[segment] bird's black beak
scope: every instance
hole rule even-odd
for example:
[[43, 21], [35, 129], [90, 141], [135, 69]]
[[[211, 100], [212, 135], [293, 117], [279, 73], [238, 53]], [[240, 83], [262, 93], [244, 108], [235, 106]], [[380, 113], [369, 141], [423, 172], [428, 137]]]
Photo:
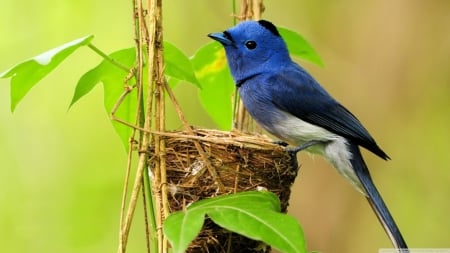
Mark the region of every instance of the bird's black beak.
[[229, 35], [225, 32], [220, 32], [216, 33], [212, 33], [208, 34], [208, 38], [209, 37], [219, 42], [223, 45], [225, 46], [229, 46], [234, 45], [234, 43], [231, 39]]

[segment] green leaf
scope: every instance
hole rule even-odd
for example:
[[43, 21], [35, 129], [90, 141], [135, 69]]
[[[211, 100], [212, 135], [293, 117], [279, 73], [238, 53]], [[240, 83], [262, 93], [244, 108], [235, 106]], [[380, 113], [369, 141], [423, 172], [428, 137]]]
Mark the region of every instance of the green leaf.
[[194, 70], [192, 64], [187, 56], [180, 50], [174, 45], [166, 41], [164, 43], [165, 72], [165, 74], [171, 77], [175, 78], [179, 80], [184, 80], [196, 85], [197, 87], [201, 88], [199, 83], [195, 75]]
[[16, 107], [21, 100], [35, 84], [43, 78], [60, 64], [65, 59], [78, 48], [89, 43], [93, 39], [92, 35], [77, 39], [50, 50], [30, 59], [16, 65], [0, 74], [0, 78], [6, 78], [11, 77], [11, 111], [14, 111]]
[[[84, 74], [77, 83], [70, 107], [74, 104], [81, 98], [87, 94], [99, 83], [103, 83], [104, 91], [104, 105], [106, 110], [109, 115], [125, 89], [124, 84], [125, 79], [129, 73], [113, 64], [108, 60], [104, 59], [101, 63]], [[164, 42], [166, 63], [165, 74], [169, 76], [169, 84], [174, 85], [180, 80], [184, 80], [199, 85], [194, 73], [191, 63], [187, 57], [178, 49], [170, 43]], [[115, 116], [129, 123], [133, 123], [135, 117], [137, 96], [136, 91], [134, 90], [127, 95], [116, 111]], [[117, 51], [108, 56], [122, 65], [127, 66], [131, 69], [135, 62], [135, 48], [130, 48]], [[131, 133], [131, 128], [120, 123], [113, 121], [112, 124], [121, 139], [123, 144], [128, 147], [129, 138]], [[130, 85], [136, 84], [132, 78]], [[148, 73], [144, 68], [144, 75]], [[144, 82], [148, 79], [144, 76]]]
[[231, 96], [235, 90], [235, 86], [228, 67], [224, 50], [220, 44], [216, 42], [211, 42], [200, 48], [191, 59], [197, 78], [201, 85], [201, 89], [199, 92], [200, 100], [204, 108], [212, 118], [222, 130], [229, 130], [232, 126], [232, 100]]
[[[129, 74], [107, 60], [105, 58], [100, 64], [95, 67], [84, 74], [79, 80], [75, 88], [75, 91], [71, 102], [69, 107], [73, 106], [77, 101], [92, 90], [95, 86], [97, 84], [101, 82], [105, 79], [109, 79], [114, 78], [120, 79], [121, 83], [122, 83], [121, 88], [123, 88], [123, 80]], [[123, 49], [112, 53], [108, 56], [122, 64], [131, 68], [135, 60], [135, 53], [134, 48], [129, 48], [127, 49]]]
[[306, 252], [304, 237], [301, 229], [295, 219], [285, 214], [280, 213], [280, 202], [275, 194], [268, 192], [250, 191], [216, 197], [199, 201], [192, 204], [185, 211], [172, 213], [166, 220], [164, 224], [164, 232], [168, 238], [176, 252], [184, 252], [187, 248], [189, 244], [199, 232], [203, 223], [203, 218], [206, 213], [215, 223], [229, 230], [256, 240], [261, 240], [275, 248], [288, 253], [301, 253]]
[[195, 238], [198, 234], [203, 226], [205, 213], [203, 210], [199, 210], [195, 211], [191, 211], [177, 212], [170, 215], [165, 221], [163, 227], [164, 234], [166, 235], [172, 246], [174, 253], [181, 253], [185, 252], [189, 245]]
[[247, 191], [228, 195], [224, 195], [208, 199], [206, 199], [196, 202], [189, 206], [188, 210], [204, 209], [206, 210], [230, 206], [244, 206], [253, 208], [258, 209], [262, 209], [275, 211], [279, 212], [281, 209], [280, 203], [278, 197], [274, 194], [270, 192], [266, 191]]
[[324, 65], [320, 57], [309, 43], [298, 33], [283, 27], [277, 27], [279, 32], [285, 41], [287, 45], [289, 52], [293, 55], [305, 60], [307, 60], [320, 66], [323, 67]]
[[218, 209], [208, 211], [208, 215], [214, 222], [222, 227], [245, 236], [252, 239], [262, 241], [276, 249], [286, 253], [301, 253], [306, 252], [306, 248], [303, 233], [297, 221], [292, 216], [269, 210], [259, 209], [243, 206], [233, 206], [231, 207], [216, 208]]
[[[105, 59], [98, 65], [84, 74], [79, 80], [76, 86], [70, 107], [89, 92], [99, 83], [103, 83], [104, 91], [104, 106], [108, 114], [108, 116], [124, 91], [124, 83], [125, 79], [129, 73], [118, 67]], [[126, 96], [116, 112], [115, 116], [128, 122], [133, 122], [136, 108], [137, 95], [134, 89], [133, 91]], [[109, 55], [109, 57], [122, 64], [122, 65], [132, 67], [135, 61], [135, 48], [130, 48], [117, 51]], [[128, 146], [129, 139], [131, 132], [131, 128], [122, 124], [113, 121], [113, 125], [126, 148]], [[133, 85], [134, 79], [132, 79], [130, 85]]]

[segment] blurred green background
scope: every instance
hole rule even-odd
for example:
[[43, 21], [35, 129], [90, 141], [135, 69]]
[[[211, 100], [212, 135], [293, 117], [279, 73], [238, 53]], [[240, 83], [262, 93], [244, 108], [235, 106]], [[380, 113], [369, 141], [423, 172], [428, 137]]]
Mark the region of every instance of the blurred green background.
[[[299, 32], [314, 46], [326, 64], [325, 69], [300, 61], [333, 95], [358, 116], [393, 160], [386, 163], [372, 155], [365, 154], [374, 179], [411, 248], [450, 247], [450, 143], [450, 68], [450, 0], [418, 1], [399, 0], [293, 1], [267, 1], [264, 18]], [[117, 245], [120, 202], [126, 157], [121, 142], [114, 132], [103, 109], [102, 90], [100, 86], [67, 111], [77, 79], [84, 73], [102, 60], [87, 48], [82, 48], [30, 91], [12, 115], [10, 111], [9, 80], [0, 79], [0, 243], [2, 252], [115, 252]], [[66, 42], [90, 34], [95, 35], [94, 44], [107, 52], [133, 46], [131, 1], [57, 1], [53, 0], [27, 1], [3, 0], [0, 15], [2, 34], [0, 44], [0, 70]], [[392, 247], [385, 234], [364, 198], [321, 159], [301, 154], [301, 173], [294, 186], [289, 212], [297, 217], [305, 231], [309, 249], [324, 252], [377, 252], [378, 248]], [[164, 19], [165, 37], [190, 55], [208, 40], [206, 33], [223, 30], [231, 25], [231, 1], [196, 0], [192, 1], [164, 1]], [[191, 84], [177, 86], [175, 91], [192, 125], [215, 128], [196, 100], [197, 92]], [[144, 252], [142, 219], [139, 215], [133, 226], [129, 252]], [[170, 109], [169, 127], [173, 129], [181, 127]]]

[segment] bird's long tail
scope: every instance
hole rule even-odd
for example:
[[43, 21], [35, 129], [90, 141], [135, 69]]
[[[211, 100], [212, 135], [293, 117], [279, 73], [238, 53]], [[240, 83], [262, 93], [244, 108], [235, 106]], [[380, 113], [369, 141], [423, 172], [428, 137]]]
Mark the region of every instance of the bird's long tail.
[[362, 185], [367, 195], [367, 199], [369, 203], [374, 211], [387, 234], [395, 247], [398, 249], [399, 253], [408, 253], [409, 251], [406, 243], [401, 234], [399, 229], [390, 213], [381, 196], [374, 184], [371, 178], [368, 168], [363, 159], [358, 146], [350, 144], [353, 156], [351, 160], [352, 165], [354, 170]]

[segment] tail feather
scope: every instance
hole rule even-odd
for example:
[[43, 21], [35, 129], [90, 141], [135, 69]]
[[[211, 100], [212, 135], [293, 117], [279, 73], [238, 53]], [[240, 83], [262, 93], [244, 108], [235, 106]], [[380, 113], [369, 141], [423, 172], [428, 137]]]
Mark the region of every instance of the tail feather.
[[371, 178], [370, 174], [366, 165], [363, 159], [358, 146], [351, 144], [350, 148], [353, 155], [351, 161], [353, 168], [365, 191], [367, 195], [367, 199], [370, 205], [374, 211], [383, 227], [393, 244], [399, 251], [401, 253], [408, 253], [409, 251], [406, 243], [399, 229], [390, 213], [381, 196], [374, 184]]

